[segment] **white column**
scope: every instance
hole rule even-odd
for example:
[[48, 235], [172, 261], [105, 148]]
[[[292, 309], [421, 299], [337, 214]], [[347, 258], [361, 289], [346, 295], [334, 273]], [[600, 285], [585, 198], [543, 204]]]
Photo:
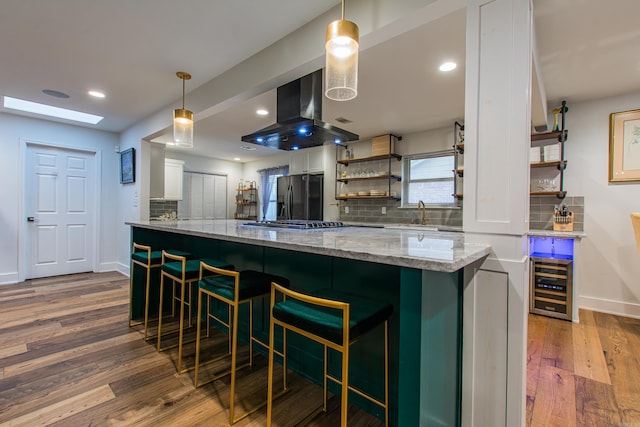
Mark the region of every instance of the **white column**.
[[527, 318], [528, 308], [526, 234], [528, 230], [529, 190], [529, 170], [528, 157], [530, 134], [532, 29], [532, 13], [530, 0], [467, 0], [467, 13], [465, 131], [464, 230], [469, 239], [490, 243], [493, 249], [488, 259], [465, 270], [463, 363], [463, 426], [524, 426], [525, 412]]

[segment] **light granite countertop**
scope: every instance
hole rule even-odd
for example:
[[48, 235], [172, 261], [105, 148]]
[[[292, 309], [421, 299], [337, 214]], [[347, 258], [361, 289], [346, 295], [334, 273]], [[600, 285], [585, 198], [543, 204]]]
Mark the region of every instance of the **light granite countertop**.
[[579, 231], [562, 232], [558, 231], [546, 230], [530, 230], [527, 235], [534, 236], [548, 237], [569, 238], [577, 238], [579, 239], [584, 238], [587, 236], [585, 232]]
[[127, 225], [148, 229], [284, 249], [330, 256], [434, 271], [453, 272], [487, 256], [490, 252], [490, 244], [466, 243], [464, 233], [405, 229], [376, 228], [347, 226], [342, 228], [305, 230], [264, 227], [245, 225], [246, 220], [183, 220], [179, 221], [150, 221], [126, 222]]

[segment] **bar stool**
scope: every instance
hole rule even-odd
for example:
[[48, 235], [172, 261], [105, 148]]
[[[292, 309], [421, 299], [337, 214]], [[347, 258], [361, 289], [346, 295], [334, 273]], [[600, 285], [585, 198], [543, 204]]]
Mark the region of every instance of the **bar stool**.
[[[279, 324], [284, 330], [286, 344], [286, 332], [290, 330], [324, 345], [323, 394], [323, 413], [327, 408], [327, 379], [341, 385], [341, 427], [347, 427], [347, 414], [348, 392], [352, 391], [383, 408], [385, 412], [385, 426], [388, 426], [388, 320], [392, 313], [393, 306], [385, 302], [378, 301], [332, 289], [320, 290], [312, 296], [289, 290], [273, 282], [271, 296], [270, 343], [268, 377], [267, 426], [271, 426], [273, 399], [272, 393], [273, 385], [274, 341], [274, 327]], [[384, 400], [373, 397], [354, 387], [349, 384], [349, 346], [366, 333], [372, 330], [384, 322], [384, 377]], [[327, 348], [342, 352], [341, 379], [335, 378], [327, 372]], [[285, 298], [276, 304], [276, 294], [282, 294]], [[283, 359], [286, 364], [286, 345]]]
[[[163, 351], [177, 346], [175, 345], [163, 348], [161, 345], [162, 333], [162, 321], [164, 281], [165, 277], [169, 278], [172, 282], [172, 317], [174, 314], [174, 303], [178, 301], [180, 308], [178, 351], [178, 355], [177, 370], [179, 374], [186, 372], [191, 369], [182, 369], [182, 361], [184, 330], [184, 318], [185, 306], [188, 306], [188, 311], [189, 327], [191, 327], [191, 317], [192, 285], [199, 280], [200, 270], [200, 263], [205, 262], [210, 265], [230, 270], [234, 269], [233, 265], [223, 261], [212, 259], [204, 259], [188, 260], [183, 256], [173, 255], [163, 250], [162, 255], [161, 280], [160, 289], [158, 330], [157, 351]], [[180, 296], [176, 297], [175, 290], [176, 284], [180, 284]], [[188, 302], [185, 298], [185, 289], [188, 285]]]
[[[149, 300], [150, 290], [150, 281], [152, 270], [161, 267], [162, 263], [162, 251], [152, 251], [151, 247], [133, 242], [132, 247], [130, 274], [130, 302], [129, 327], [144, 324], [144, 340], [156, 338], [156, 336], [148, 337]], [[132, 303], [135, 265], [143, 267], [146, 271], [144, 321], [132, 322]], [[183, 256], [187, 258], [191, 258], [191, 253], [175, 250], [167, 250], [170, 254]]]
[[[218, 268], [203, 260], [201, 264], [198, 300], [196, 355], [194, 382], [196, 388], [200, 385], [198, 381], [200, 361], [200, 344], [203, 296], [207, 296], [207, 332], [209, 328], [209, 318], [213, 319], [228, 328], [229, 334], [229, 353], [208, 362], [212, 363], [231, 356], [231, 366], [229, 371], [222, 373], [207, 382], [214, 381], [227, 375], [231, 374], [230, 399], [230, 408], [229, 423], [233, 424], [251, 414], [264, 406], [266, 402], [246, 412], [237, 418], [234, 418], [236, 381], [236, 374], [237, 370], [253, 364], [253, 346], [254, 342], [268, 349], [269, 345], [253, 336], [253, 301], [269, 295], [271, 291], [271, 283], [276, 281], [284, 287], [289, 287], [289, 280], [283, 277], [252, 270], [234, 271]], [[240, 305], [249, 302], [249, 362], [237, 367], [238, 321], [238, 314]], [[228, 322], [211, 313], [210, 306], [210, 297], [228, 305]], [[204, 272], [214, 273], [216, 276], [204, 277]]]

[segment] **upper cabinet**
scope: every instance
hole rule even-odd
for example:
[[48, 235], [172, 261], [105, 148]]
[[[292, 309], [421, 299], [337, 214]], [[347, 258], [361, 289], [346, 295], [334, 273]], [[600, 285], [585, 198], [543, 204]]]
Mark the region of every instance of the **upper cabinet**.
[[183, 180], [183, 174], [184, 162], [179, 160], [171, 159], [165, 159], [164, 194], [164, 200], [182, 200]]
[[565, 126], [565, 115], [568, 109], [564, 100], [559, 108], [553, 109], [554, 117], [554, 121], [552, 131], [543, 133], [535, 134], [531, 135], [531, 143], [530, 162], [531, 170], [530, 181], [530, 195], [548, 195], [555, 196], [562, 200], [566, 195], [566, 191], [564, 187], [564, 171], [566, 168], [567, 162], [564, 157], [565, 150], [564, 144], [567, 140], [568, 136], [568, 131]]
[[310, 148], [290, 152], [289, 174], [320, 173], [324, 173], [324, 161], [323, 146]]
[[180, 160], [170, 159], [165, 159], [164, 148], [163, 146], [156, 147], [157, 144], [153, 144], [150, 153], [150, 198], [164, 200], [181, 200], [183, 188], [183, 172], [184, 162]]

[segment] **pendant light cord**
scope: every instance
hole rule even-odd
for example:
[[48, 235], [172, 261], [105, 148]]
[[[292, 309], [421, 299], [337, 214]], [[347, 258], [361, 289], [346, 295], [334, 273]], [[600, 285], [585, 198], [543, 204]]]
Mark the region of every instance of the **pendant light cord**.
[[342, 20], [344, 20], [345, 14], [345, 0], [342, 0]]
[[184, 111], [185, 101], [185, 79], [183, 76], [182, 80], [183, 82], [182, 104], [182, 108]]

